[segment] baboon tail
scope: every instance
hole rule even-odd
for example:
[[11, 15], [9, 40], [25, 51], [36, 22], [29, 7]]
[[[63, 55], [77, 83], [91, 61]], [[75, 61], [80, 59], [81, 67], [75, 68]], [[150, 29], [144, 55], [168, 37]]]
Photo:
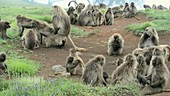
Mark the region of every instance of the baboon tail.
[[68, 38], [72, 44], [74, 48], [78, 51], [83, 52], [88, 51], [86, 50], [88, 49], [84, 48], [77, 47], [71, 38], [69, 34], [68, 37]]
[[77, 3], [77, 2], [72, 0], [72, 2], [71, 0], [68, 4], [69, 7], [71, 3], [74, 2], [76, 4], [76, 8], [78, 4]]
[[145, 93], [145, 95], [152, 95], [164, 92], [170, 92], [170, 89], [161, 89], [163, 90], [158, 90], [153, 92]]

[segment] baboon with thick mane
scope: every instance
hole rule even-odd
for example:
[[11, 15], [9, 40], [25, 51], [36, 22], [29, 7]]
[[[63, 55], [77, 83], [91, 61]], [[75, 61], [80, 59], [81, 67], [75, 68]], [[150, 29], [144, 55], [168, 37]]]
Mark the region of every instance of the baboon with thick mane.
[[79, 51], [86, 51], [88, 50], [84, 48], [80, 48], [75, 45], [69, 34], [70, 33], [70, 29], [71, 25], [70, 27], [70, 21], [68, 16], [66, 12], [60, 7], [56, 5], [52, 7], [52, 12], [53, 16], [52, 19], [53, 17], [52, 22], [55, 30], [55, 34], [57, 34], [61, 36], [66, 36], [63, 38], [67, 37], [71, 42], [74, 48]]
[[151, 27], [147, 27], [145, 30], [145, 31], [140, 38], [138, 45], [139, 48], [142, 48], [154, 46], [158, 46], [159, 44], [159, 39], [158, 34], [155, 28]]
[[32, 49], [40, 47], [39, 46], [39, 41], [36, 33], [33, 29], [29, 29], [26, 33], [25, 32], [21, 39], [22, 41], [22, 45], [24, 48], [25, 49]]
[[148, 72], [148, 76], [147, 74], [146, 78], [149, 82], [149, 83], [142, 91], [145, 95], [149, 95], [158, 93], [166, 91], [165, 92], [167, 92], [167, 91], [170, 92], [170, 90], [166, 89], [167, 86], [169, 82], [170, 74], [169, 70], [166, 64], [165, 65], [165, 60], [161, 51], [159, 48], [155, 48], [153, 52], [153, 54], [149, 68]]
[[84, 70], [84, 63], [82, 59], [80, 57], [78, 52], [77, 54], [77, 51], [73, 48], [71, 49], [70, 49], [69, 53], [70, 51], [70, 53], [66, 60], [66, 71], [70, 73], [72, 75], [78, 74], [77, 71], [78, 67], [82, 67], [81, 68], [82, 73]]
[[118, 33], [114, 33], [109, 39], [108, 44], [108, 50], [107, 51], [108, 55], [118, 55], [122, 54], [122, 53], [124, 46], [124, 40], [122, 36]]
[[0, 21], [0, 37], [3, 39], [9, 39], [11, 38], [7, 36], [7, 29], [9, 29], [11, 27], [9, 22], [5, 21]]
[[95, 25], [94, 22], [95, 24], [94, 19], [94, 13], [93, 15], [94, 8], [90, 3], [80, 14], [78, 20], [79, 25], [82, 26], [91, 26]]
[[138, 64], [136, 58], [133, 56], [135, 55], [129, 54], [124, 57], [124, 62], [120, 65], [114, 70], [112, 75], [111, 78], [111, 82], [114, 86], [118, 81], [124, 82], [128, 83], [126, 82], [132, 82], [137, 80], [137, 69], [136, 71]]
[[106, 86], [106, 82], [104, 78], [103, 77], [103, 65], [104, 65], [106, 61], [105, 62], [105, 57], [102, 55], [98, 55], [88, 61], [85, 65], [85, 67], [82, 77], [82, 79], [85, 84], [89, 84], [93, 86], [97, 86], [102, 83], [102, 84]]

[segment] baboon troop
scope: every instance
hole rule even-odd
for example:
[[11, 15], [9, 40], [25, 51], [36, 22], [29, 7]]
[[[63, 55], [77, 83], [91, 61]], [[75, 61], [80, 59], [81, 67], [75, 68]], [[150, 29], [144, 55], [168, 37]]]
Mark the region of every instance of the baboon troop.
[[159, 39], [157, 31], [156, 32], [155, 28], [151, 27], [147, 27], [145, 30], [145, 31], [140, 38], [140, 40], [138, 46], [140, 48], [142, 48], [154, 46], [158, 46], [159, 44]]
[[113, 34], [109, 39], [108, 44], [108, 50], [107, 51], [108, 55], [118, 55], [122, 54], [124, 46], [124, 40], [122, 36], [118, 33]]
[[[101, 85], [107, 86], [109, 84], [114, 85], [118, 83], [125, 82], [125, 83], [134, 82], [142, 86], [141, 91], [144, 95], [148, 95], [167, 91], [169, 92], [166, 88], [169, 81], [170, 75], [169, 70], [167, 66], [170, 60], [170, 45], [160, 45], [158, 33], [154, 27], [147, 27], [141, 36], [138, 43], [138, 47], [131, 52], [127, 53], [125, 44], [126, 42], [121, 34], [114, 32], [113, 36], [108, 35], [109, 39], [107, 42], [107, 50], [104, 51], [106, 56], [107, 55], [112, 58], [112, 56], [116, 57], [113, 65], [117, 65], [115, 69], [110, 76], [104, 69], [104, 65], [106, 64], [106, 59], [104, 55], [96, 55], [85, 63], [81, 57], [81, 55], [85, 57], [87, 55], [82, 55], [81, 51], [88, 51], [84, 48], [77, 47], [70, 36], [71, 25], [90, 26], [94, 27], [99, 26], [114, 25], [114, 18], [118, 17], [122, 17], [129, 18], [133, 17], [139, 20], [136, 16], [137, 16], [137, 8], [134, 2], [128, 3], [127, 1], [123, 7], [122, 5], [109, 8], [106, 4], [102, 3], [96, 5], [88, 4], [86, 7], [84, 3], [78, 3], [73, 0], [68, 3], [68, 10], [65, 10], [58, 5], [52, 6], [52, 25], [44, 21], [32, 19], [25, 16], [19, 15], [16, 16], [17, 25], [19, 30], [19, 36], [21, 37], [22, 45], [25, 49], [30, 49], [32, 50], [41, 47], [40, 45], [44, 45], [47, 48], [52, 47], [63, 48], [65, 45], [68, 38], [74, 48], [70, 48], [69, 53], [65, 61], [66, 72], [70, 73], [70, 75], [81, 75], [82, 82], [93, 87]], [[1, 20], [0, 16], [0, 35], [2, 39], [11, 39], [7, 35], [7, 30], [11, 27], [9, 22]], [[1, 76], [5, 71], [6, 73], [7, 65], [5, 62], [6, 58], [6, 53], [0, 53], [0, 74]], [[162, 10], [167, 8], [161, 5], [157, 6], [153, 4], [152, 9], [157, 9]], [[142, 5], [146, 9], [151, 9], [149, 5]], [[72, 2], [77, 6], [69, 6]], [[83, 45], [83, 42], [79, 43]], [[102, 10], [105, 9], [105, 12]]]
[[7, 36], [7, 29], [9, 29], [11, 27], [9, 22], [7, 21], [0, 21], [0, 38], [3, 39], [9, 39], [11, 38]]
[[90, 84], [92, 86], [98, 86], [99, 84], [103, 84], [105, 86], [107, 85], [105, 79], [103, 77], [103, 67], [106, 61], [105, 62], [105, 57], [102, 55], [96, 55], [95, 57], [91, 59], [85, 64], [85, 68], [83, 73], [82, 75], [82, 79], [85, 84]]
[[40, 47], [39, 46], [39, 41], [36, 33], [33, 29], [29, 29], [26, 33], [25, 32], [21, 39], [22, 41], [22, 45], [24, 48], [25, 49], [32, 49]]

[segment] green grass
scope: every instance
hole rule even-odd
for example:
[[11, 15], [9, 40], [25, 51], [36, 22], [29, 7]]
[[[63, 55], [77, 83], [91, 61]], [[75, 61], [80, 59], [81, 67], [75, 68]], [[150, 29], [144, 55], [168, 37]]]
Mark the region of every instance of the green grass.
[[148, 10], [144, 10], [139, 13], [141, 13], [145, 14], [149, 17], [147, 18], [151, 18], [151, 21], [149, 21], [142, 23], [128, 25], [126, 28], [127, 30], [132, 32], [137, 35], [141, 35], [144, 31], [146, 27], [152, 26], [156, 28], [157, 32], [159, 32], [170, 33], [170, 29], [169, 25], [170, 27], [170, 21], [169, 23], [170, 19], [170, 11], [168, 10], [161, 10], [147, 9]]
[[95, 34], [96, 32], [97, 31], [92, 31], [88, 32], [77, 27], [73, 25], [71, 27], [71, 36], [82, 37], [88, 37]]
[[18, 7], [16, 6], [25, 7], [30, 7], [35, 6], [33, 7], [40, 6], [47, 6], [47, 5], [36, 3], [29, 2], [29, 0], [0, 0], [1, 4], [0, 7], [12, 7], [10, 6], [15, 7], [13, 6]]
[[10, 74], [15, 75], [26, 75], [24, 74], [29, 75], [31, 75], [29, 76], [36, 74], [39, 70], [41, 67], [41, 65], [27, 59], [21, 59], [11, 58], [9, 59], [8, 59], [6, 63], [8, 64], [8, 72], [9, 70]]
[[9, 81], [9, 85], [5, 86], [4, 87], [5, 90], [1, 91], [0, 94], [3, 94], [3, 96], [42, 96], [128, 96], [126, 95], [133, 96], [141, 96], [140, 91], [137, 85], [133, 83], [123, 84], [118, 84], [114, 86], [102, 87], [92, 87], [85, 85], [81, 84], [83, 83], [79, 81], [81, 80], [75, 80], [64, 78], [59, 78], [55, 80], [44, 80], [43, 78], [39, 77], [21, 77], [23, 78], [19, 78]]
[[148, 9], [146, 10], [142, 10], [141, 13], [145, 14], [149, 17], [147, 18], [158, 19], [166, 19], [170, 18], [169, 15], [170, 17], [170, 10], [156, 10], [152, 9]]

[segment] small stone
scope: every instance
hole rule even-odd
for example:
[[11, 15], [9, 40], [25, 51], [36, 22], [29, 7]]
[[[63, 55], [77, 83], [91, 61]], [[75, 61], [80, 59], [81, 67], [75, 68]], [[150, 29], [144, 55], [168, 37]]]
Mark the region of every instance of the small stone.
[[56, 65], [52, 66], [52, 71], [54, 71], [56, 73], [61, 73], [66, 72], [66, 70], [63, 66], [59, 65]]

